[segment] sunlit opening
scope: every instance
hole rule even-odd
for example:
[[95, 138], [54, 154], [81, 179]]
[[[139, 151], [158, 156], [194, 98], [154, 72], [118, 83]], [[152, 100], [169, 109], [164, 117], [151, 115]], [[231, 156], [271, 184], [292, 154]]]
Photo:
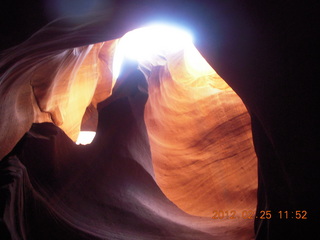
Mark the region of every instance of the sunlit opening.
[[93, 140], [96, 134], [96, 132], [92, 131], [80, 131], [78, 138], [76, 142], [76, 144], [81, 145], [85, 145], [90, 144]]
[[113, 72], [114, 78], [117, 78], [119, 75], [122, 63], [124, 58], [135, 60], [139, 62], [146, 61], [152, 62], [153, 59], [158, 56], [163, 56], [177, 52], [182, 50], [186, 48], [192, 44], [193, 40], [192, 35], [185, 30], [174, 26], [160, 24], [148, 26], [131, 31], [127, 33], [121, 38], [115, 54], [113, 66]]

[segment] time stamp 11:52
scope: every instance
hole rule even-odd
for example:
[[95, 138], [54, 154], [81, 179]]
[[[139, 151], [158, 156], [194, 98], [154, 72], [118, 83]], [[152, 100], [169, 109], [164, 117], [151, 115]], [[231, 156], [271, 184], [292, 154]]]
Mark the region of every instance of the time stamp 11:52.
[[233, 210], [214, 210], [212, 213], [212, 219], [270, 219], [274, 218], [283, 219], [300, 219], [304, 220], [307, 219], [307, 212], [306, 210], [284, 211], [279, 211], [263, 210], [258, 213], [254, 212], [256, 211], [248, 210], [239, 211]]

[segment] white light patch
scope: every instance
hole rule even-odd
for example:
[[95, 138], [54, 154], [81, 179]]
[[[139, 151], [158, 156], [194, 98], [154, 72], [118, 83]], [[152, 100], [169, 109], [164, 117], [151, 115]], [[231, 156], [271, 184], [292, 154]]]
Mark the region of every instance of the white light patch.
[[96, 134], [96, 132], [92, 131], [80, 131], [78, 138], [76, 142], [76, 144], [81, 145], [79, 144], [84, 145], [90, 144], [93, 140]]
[[158, 25], [152, 25], [134, 30], [127, 33], [121, 38], [115, 54], [113, 66], [113, 73], [115, 78], [118, 78], [123, 59], [126, 58], [140, 62], [145, 61], [152, 61], [156, 56], [169, 54], [177, 52], [191, 45], [193, 40], [191, 34], [184, 30], [177, 27], [172, 26], [168, 25], [156, 24]]

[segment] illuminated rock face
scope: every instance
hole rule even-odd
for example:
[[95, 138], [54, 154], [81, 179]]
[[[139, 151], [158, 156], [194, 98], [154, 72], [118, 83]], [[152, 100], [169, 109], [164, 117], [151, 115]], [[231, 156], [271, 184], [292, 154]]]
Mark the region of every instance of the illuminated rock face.
[[[232, 209], [240, 212], [245, 209], [255, 211], [255, 204], [257, 180], [256, 158], [253, 148], [249, 115], [241, 100], [235, 93], [219, 76], [205, 61], [201, 64], [203, 59], [194, 48], [194, 53], [190, 55], [183, 51], [167, 57], [167, 63], [163, 66], [151, 68], [148, 78], [148, 88], [149, 96], [145, 111], [145, 119], [151, 146], [151, 150], [157, 183], [168, 197], [182, 209], [191, 214], [206, 217], [212, 216], [212, 210], [218, 210], [227, 211]], [[189, 65], [189, 58], [194, 59], [198, 65]]]

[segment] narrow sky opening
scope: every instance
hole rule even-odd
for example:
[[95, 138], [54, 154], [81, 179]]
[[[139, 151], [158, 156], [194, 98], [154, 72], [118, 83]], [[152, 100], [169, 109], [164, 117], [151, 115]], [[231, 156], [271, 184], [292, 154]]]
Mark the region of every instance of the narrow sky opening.
[[180, 28], [176, 26], [163, 24], [154, 24], [142, 28], [136, 29], [127, 33], [121, 38], [115, 54], [113, 66], [113, 73], [115, 80], [119, 75], [122, 63], [125, 58], [132, 60], [135, 60], [139, 62], [146, 61], [151, 61], [157, 56], [159, 56], [174, 53], [182, 50], [188, 46], [192, 45], [193, 39], [191, 34], [187, 30]]

